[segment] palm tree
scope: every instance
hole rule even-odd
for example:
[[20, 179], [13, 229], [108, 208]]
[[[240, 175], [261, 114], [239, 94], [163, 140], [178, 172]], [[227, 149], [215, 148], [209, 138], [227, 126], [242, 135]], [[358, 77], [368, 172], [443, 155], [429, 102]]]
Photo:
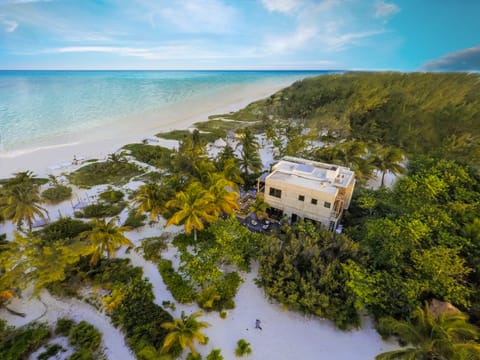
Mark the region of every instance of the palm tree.
[[405, 170], [400, 164], [404, 159], [402, 151], [400, 149], [393, 147], [384, 147], [374, 151], [371, 162], [382, 174], [381, 181], [381, 187], [385, 186], [384, 185], [384, 179], [386, 172], [390, 172], [395, 175], [404, 173]]
[[241, 175], [241, 171], [239, 167], [236, 159], [228, 159], [224, 161], [223, 166], [221, 170], [223, 177], [232, 182], [236, 184], [243, 185], [244, 181]]
[[218, 213], [223, 213], [228, 215], [232, 215], [236, 211], [241, 210], [237, 201], [239, 197], [236, 184], [231, 181], [227, 180], [221, 173], [215, 173], [209, 175], [209, 181], [210, 185], [208, 189], [208, 193], [212, 195], [212, 203], [217, 209]]
[[443, 359], [456, 360], [476, 359], [480, 358], [480, 345], [476, 342], [480, 335], [480, 329], [473, 325], [467, 322], [468, 318], [464, 313], [445, 313], [441, 314], [437, 317], [433, 316], [426, 303], [424, 309], [418, 307], [413, 313], [413, 322], [409, 321], [401, 321], [389, 318], [383, 320], [382, 325], [392, 333], [399, 336], [405, 343], [413, 345], [412, 347], [387, 352], [376, 356], [376, 360], [392, 360], [396, 359], [427, 360], [439, 360]]
[[133, 247], [134, 245], [128, 238], [124, 236], [124, 232], [125, 232], [131, 229], [129, 227], [121, 226], [117, 226], [118, 217], [115, 217], [106, 223], [105, 219], [94, 219], [89, 223], [92, 225], [92, 229], [84, 232], [79, 235], [83, 238], [87, 238], [92, 244], [93, 252], [90, 263], [93, 265], [106, 253], [109, 258], [114, 254], [119, 246], [126, 246]]
[[204, 221], [211, 222], [218, 218], [218, 214], [213, 203], [214, 199], [212, 195], [205, 190], [201, 184], [197, 182], [193, 182], [188, 186], [186, 190], [176, 193], [175, 198], [166, 203], [166, 207], [171, 208], [176, 208], [177, 210], [167, 222], [167, 226], [183, 223], [187, 234], [190, 234], [193, 229], [195, 242], [197, 239], [197, 230], [204, 230]]
[[239, 132], [240, 138], [238, 146], [241, 145], [240, 158], [240, 168], [241, 168], [245, 178], [248, 174], [249, 170], [253, 172], [260, 170], [262, 167], [262, 163], [258, 151], [259, 145], [252, 131], [248, 126]]
[[257, 194], [257, 196], [255, 200], [251, 205], [249, 209], [250, 212], [255, 214], [256, 215], [258, 219], [262, 219], [268, 215], [267, 213], [267, 209], [270, 208], [268, 204], [264, 202], [264, 196], [262, 195]]
[[2, 194], [0, 201], [0, 210], [4, 219], [11, 219], [17, 226], [20, 229], [24, 221], [28, 224], [29, 231], [32, 231], [33, 221], [36, 216], [45, 220], [48, 216], [48, 211], [39, 205], [42, 201], [39, 194], [39, 187], [36, 185], [23, 182], [21, 183], [7, 187]]
[[197, 353], [194, 346], [194, 342], [197, 341], [201, 344], [206, 344], [207, 339], [201, 331], [203, 328], [207, 328], [210, 325], [206, 322], [198, 321], [197, 318], [201, 316], [201, 312], [194, 313], [187, 317], [183, 310], [180, 318], [173, 319], [173, 321], [164, 323], [160, 326], [169, 331], [168, 335], [165, 338], [164, 343], [162, 348], [162, 352], [165, 353], [169, 351], [171, 347], [177, 343], [184, 349], [188, 346], [192, 354], [196, 355]]
[[152, 220], [158, 220], [159, 215], [163, 208], [163, 193], [161, 189], [157, 184], [153, 183], [149, 183], [141, 186], [138, 190], [136, 197], [135, 202], [139, 204], [138, 213], [150, 212], [150, 216]]
[[337, 147], [337, 151], [336, 156], [338, 161], [339, 161], [344, 165], [351, 168], [355, 167], [359, 163], [364, 159], [367, 152], [367, 148], [364, 142], [355, 140], [351, 140], [342, 143]]

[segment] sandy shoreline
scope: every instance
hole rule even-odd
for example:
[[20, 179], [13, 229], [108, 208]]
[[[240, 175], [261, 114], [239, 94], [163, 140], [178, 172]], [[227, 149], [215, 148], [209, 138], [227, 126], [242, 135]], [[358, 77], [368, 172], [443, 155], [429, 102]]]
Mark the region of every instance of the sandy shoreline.
[[187, 128], [196, 122], [209, 120], [207, 116], [239, 110], [252, 102], [266, 97], [291, 84], [291, 82], [260, 83], [238, 86], [208, 102], [203, 99], [194, 99], [181, 106], [173, 106], [156, 113], [146, 113], [134, 119], [123, 119], [114, 124], [108, 124], [87, 133], [78, 134], [73, 138], [68, 139], [62, 138], [55, 139], [50, 143], [35, 148], [15, 151], [0, 154], [0, 178], [7, 178], [16, 172], [30, 170], [39, 176], [45, 176], [51, 173], [55, 165], [72, 161], [74, 156], [92, 158], [104, 158], [128, 143], [139, 142], [145, 138], [152, 137], [155, 133]]

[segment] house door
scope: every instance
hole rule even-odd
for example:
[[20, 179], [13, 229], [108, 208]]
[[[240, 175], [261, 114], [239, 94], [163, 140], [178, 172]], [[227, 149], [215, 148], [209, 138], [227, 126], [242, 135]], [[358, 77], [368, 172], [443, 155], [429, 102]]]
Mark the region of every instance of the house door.
[[292, 225], [296, 223], [298, 221], [298, 217], [297, 214], [292, 214], [291, 219], [291, 223]]

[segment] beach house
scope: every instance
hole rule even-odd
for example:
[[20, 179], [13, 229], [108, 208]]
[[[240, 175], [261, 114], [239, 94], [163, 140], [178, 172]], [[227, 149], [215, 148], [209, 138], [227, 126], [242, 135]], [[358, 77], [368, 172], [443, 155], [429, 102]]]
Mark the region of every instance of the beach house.
[[294, 224], [299, 219], [306, 219], [316, 221], [321, 223], [332, 231], [336, 229], [344, 210], [349, 208], [355, 183], [355, 175], [353, 171], [346, 167], [291, 157], [285, 157], [274, 165], [270, 173], [263, 174], [257, 181], [257, 192], [264, 195], [264, 199], [270, 208], [270, 215], [278, 217], [286, 216]]

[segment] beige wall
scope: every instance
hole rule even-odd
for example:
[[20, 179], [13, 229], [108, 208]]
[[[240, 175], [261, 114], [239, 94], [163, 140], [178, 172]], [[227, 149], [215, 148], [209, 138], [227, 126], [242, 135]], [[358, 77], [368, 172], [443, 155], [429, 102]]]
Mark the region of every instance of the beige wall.
[[[277, 181], [272, 181], [267, 178], [265, 192], [265, 201], [272, 207], [282, 210], [288, 215], [296, 214], [300, 217], [314, 220], [322, 222], [325, 226], [329, 226], [331, 213], [334, 209], [336, 194], [327, 193], [303, 188]], [[270, 188], [272, 187], [282, 191], [281, 198], [270, 196]], [[330, 202], [331, 207], [327, 209], [324, 205], [325, 202]], [[303, 195], [305, 197], [304, 201], [299, 201], [299, 195]], [[311, 203], [312, 198], [317, 200], [317, 204], [315, 205]]]

